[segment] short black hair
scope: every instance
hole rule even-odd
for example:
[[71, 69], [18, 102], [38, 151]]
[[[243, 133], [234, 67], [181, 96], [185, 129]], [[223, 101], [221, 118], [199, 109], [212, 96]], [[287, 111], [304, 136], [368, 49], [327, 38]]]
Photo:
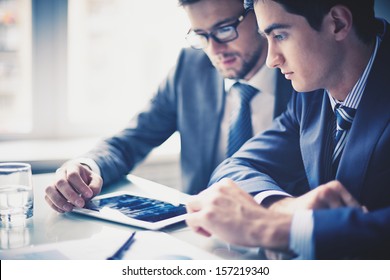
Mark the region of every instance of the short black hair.
[[178, 0], [179, 7], [180, 6], [184, 6], [186, 5], [195, 3], [200, 1], [202, 0]]
[[[358, 36], [363, 42], [368, 43], [374, 39], [375, 35], [375, 23], [374, 0], [268, 0], [273, 1], [281, 5], [287, 12], [299, 15], [304, 17], [312, 28], [318, 31], [321, 29], [323, 19], [333, 6], [338, 5], [342, 5], [348, 8], [351, 12], [353, 19], [353, 25]], [[253, 9], [255, 3], [263, 0], [245, 0], [244, 5], [246, 9]]]
[[[183, 6], [196, 3], [202, 0], [178, 0], [178, 2], [179, 6]], [[240, 0], [243, 2], [244, 2], [244, 0]]]

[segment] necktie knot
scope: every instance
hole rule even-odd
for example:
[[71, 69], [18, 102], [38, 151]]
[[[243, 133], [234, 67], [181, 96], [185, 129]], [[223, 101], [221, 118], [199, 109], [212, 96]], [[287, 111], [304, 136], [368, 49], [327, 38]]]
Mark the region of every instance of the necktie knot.
[[259, 90], [247, 84], [244, 84], [237, 82], [232, 86], [232, 90], [233, 90], [237, 91], [240, 95], [241, 100], [241, 104], [249, 104], [251, 100], [258, 91]]
[[335, 112], [337, 124], [337, 129], [338, 131], [343, 130], [349, 130], [352, 124], [356, 111], [356, 109], [351, 108], [337, 104], [335, 108]]

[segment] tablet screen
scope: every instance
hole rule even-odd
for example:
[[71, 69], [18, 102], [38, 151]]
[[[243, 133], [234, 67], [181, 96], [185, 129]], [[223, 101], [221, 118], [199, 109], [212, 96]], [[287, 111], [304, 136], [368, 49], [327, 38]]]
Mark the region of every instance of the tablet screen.
[[135, 196], [127, 194], [122, 194], [122, 195], [98, 199], [94, 199], [93, 203], [97, 210], [107, 207], [118, 210], [123, 214], [131, 218], [148, 222], [156, 222], [171, 218], [177, 216], [181, 215], [186, 214], [186, 209], [184, 205], [174, 205], [167, 202], [157, 200], [143, 197]]

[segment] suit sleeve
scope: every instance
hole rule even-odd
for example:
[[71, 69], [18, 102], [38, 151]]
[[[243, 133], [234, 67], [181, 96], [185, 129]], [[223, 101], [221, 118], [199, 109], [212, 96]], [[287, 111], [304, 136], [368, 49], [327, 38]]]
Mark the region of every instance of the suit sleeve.
[[296, 92], [293, 95], [288, 105], [287, 109], [282, 115], [275, 119], [270, 129], [261, 134], [256, 135], [240, 148], [241, 149], [230, 158], [221, 163], [214, 172], [209, 184], [210, 185], [226, 177], [235, 181], [241, 188], [250, 193], [260, 192], [269, 190], [284, 191], [294, 195], [298, 195], [308, 188], [308, 184], [306, 178], [300, 150], [300, 138], [299, 123], [301, 108], [302, 107]]
[[147, 106], [136, 116], [130, 121], [127, 127], [115, 135], [102, 141], [93, 149], [87, 153], [84, 157], [92, 158], [98, 165], [105, 185], [117, 180], [132, 170], [139, 162], [143, 160], [150, 151], [164, 142], [177, 130], [177, 110], [176, 79], [180, 72], [181, 62], [185, 53], [182, 52], [175, 68], [170, 72], [168, 76], [160, 85], [156, 93]]
[[328, 210], [317, 210], [313, 212], [314, 222], [315, 253], [317, 259], [390, 259], [390, 206], [367, 213], [364, 213], [361, 209], [340, 208]]

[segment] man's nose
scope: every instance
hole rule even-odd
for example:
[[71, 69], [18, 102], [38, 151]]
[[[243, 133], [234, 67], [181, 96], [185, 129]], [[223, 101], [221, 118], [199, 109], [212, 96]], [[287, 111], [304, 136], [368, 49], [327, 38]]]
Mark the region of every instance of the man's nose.
[[210, 37], [209, 36], [207, 48], [208, 53], [213, 54], [211, 55], [216, 55], [220, 53], [221, 53], [221, 51], [225, 50], [227, 45], [226, 43], [221, 43], [217, 42], [214, 38]]
[[269, 44], [268, 47], [268, 51], [267, 55], [266, 64], [269, 68], [276, 68], [281, 66], [284, 62], [284, 58], [282, 54], [273, 46]]

